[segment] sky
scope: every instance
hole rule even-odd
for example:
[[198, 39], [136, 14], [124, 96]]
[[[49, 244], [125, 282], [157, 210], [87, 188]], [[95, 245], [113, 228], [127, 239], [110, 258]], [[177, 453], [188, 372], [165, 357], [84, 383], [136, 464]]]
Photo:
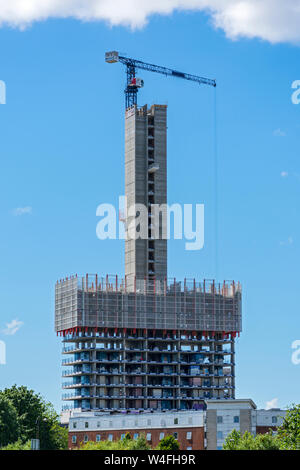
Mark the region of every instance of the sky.
[[[104, 60], [105, 51], [115, 50], [134, 58], [217, 80], [217, 89], [141, 71], [138, 75], [145, 80], [145, 88], [139, 92], [139, 104], [168, 104], [168, 203], [201, 203], [205, 205], [205, 245], [201, 251], [187, 251], [183, 240], [169, 241], [169, 277], [241, 281], [243, 289], [243, 330], [236, 347], [236, 393], [238, 398], [252, 398], [259, 407], [283, 407], [299, 402], [300, 366], [292, 362], [292, 343], [300, 337], [299, 297], [300, 209], [300, 106], [292, 103], [292, 83], [300, 78], [299, 63], [300, 41], [300, 1], [164, 0], [148, 2], [132, 0], [45, 1], [31, 0], [0, 0], [0, 79], [6, 83], [6, 105], [0, 105], [0, 208], [2, 221], [0, 235], [0, 340], [6, 344], [6, 365], [0, 365], [0, 389], [16, 384], [31, 387], [61, 410], [61, 344], [54, 331], [54, 289], [56, 280], [74, 273], [122, 274], [124, 270], [124, 242], [120, 240], [99, 240], [96, 236], [96, 207], [102, 203], [118, 204], [118, 196], [124, 194], [124, 96], [125, 70], [121, 64], [108, 65]], [[217, 250], [215, 234], [215, 217], [218, 221]]]

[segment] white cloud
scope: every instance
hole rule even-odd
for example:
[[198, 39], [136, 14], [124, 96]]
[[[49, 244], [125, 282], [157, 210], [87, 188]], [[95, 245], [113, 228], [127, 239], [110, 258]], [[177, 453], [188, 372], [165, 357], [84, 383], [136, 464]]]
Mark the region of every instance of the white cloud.
[[285, 137], [286, 135], [286, 133], [279, 128], [277, 129], [273, 132], [273, 135], [276, 137]]
[[280, 174], [281, 177], [283, 178], [287, 178], [289, 175], [290, 174], [286, 171], [282, 171]]
[[35, 21], [40, 21], [49, 18], [64, 18], [71, 17], [86, 21], [104, 20], [113, 25], [123, 25], [135, 28], [144, 26], [151, 15], [155, 14], [168, 15], [176, 10], [197, 11], [203, 11], [210, 15], [215, 27], [223, 29], [228, 37], [234, 39], [242, 37], [263, 39], [272, 43], [283, 42], [300, 42], [300, 0], [150, 0], [31, 0], [0, 0], [0, 24], [6, 24], [23, 28]]
[[15, 208], [13, 211], [13, 215], [18, 216], [27, 215], [32, 213], [32, 207], [30, 206], [27, 206], [23, 207]]
[[278, 398], [273, 398], [273, 399], [267, 402], [266, 403], [266, 410], [268, 410], [274, 408], [278, 408]]
[[15, 319], [11, 321], [12, 322], [6, 324], [6, 328], [3, 330], [1, 331], [6, 335], [14, 335], [21, 327], [24, 323], [23, 322], [18, 320], [19, 319]]

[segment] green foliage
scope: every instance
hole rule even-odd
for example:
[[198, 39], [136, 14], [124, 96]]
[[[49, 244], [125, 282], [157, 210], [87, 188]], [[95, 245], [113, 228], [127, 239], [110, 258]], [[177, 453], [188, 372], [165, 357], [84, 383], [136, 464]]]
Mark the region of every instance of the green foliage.
[[223, 450], [238, 450], [239, 444], [240, 446], [241, 437], [241, 433], [238, 431], [237, 431], [234, 429], [231, 433], [227, 435], [225, 442], [223, 446]]
[[68, 448], [68, 429], [61, 426], [60, 424], [58, 415], [57, 414], [57, 418], [52, 420], [52, 424], [49, 431], [49, 435], [48, 437], [49, 441], [49, 445], [48, 449], [49, 449], [51, 445], [51, 449], [56, 450], [67, 450]]
[[282, 424], [278, 429], [276, 435], [273, 435], [271, 431], [266, 434], [259, 434], [255, 437], [247, 432], [243, 435], [234, 430], [227, 437], [223, 449], [226, 450], [300, 450], [300, 405], [293, 405], [287, 412]]
[[131, 449], [129, 450], [151, 450], [151, 448], [147, 442], [145, 435], [142, 435], [137, 438], [139, 439], [133, 440]]
[[160, 442], [156, 448], [158, 450], [169, 450], [174, 451], [179, 450], [179, 446], [178, 441], [174, 438], [175, 437], [170, 435], [165, 437], [164, 437]]
[[11, 401], [6, 397], [0, 395], [0, 446], [5, 446], [10, 443], [18, 439], [19, 435], [19, 425], [17, 412]]
[[20, 438], [19, 440], [0, 449], [1, 450], [31, 450], [31, 441], [29, 441], [25, 442], [24, 444]]
[[233, 430], [227, 437], [223, 446], [223, 450], [280, 450], [280, 442], [277, 436], [275, 436], [270, 432], [266, 434], [259, 434], [254, 437], [251, 433], [245, 432], [242, 436], [240, 432]]
[[148, 444], [144, 435], [139, 436], [137, 439], [132, 439], [129, 433], [127, 433], [124, 438], [116, 441], [89, 442], [85, 444], [81, 444], [79, 450], [151, 450], [151, 448]]
[[13, 387], [0, 391], [0, 398], [3, 397], [9, 400], [15, 408], [19, 430], [10, 436], [8, 443], [12, 443], [18, 440], [19, 436], [23, 443], [35, 438], [40, 437], [40, 450], [56, 450], [68, 448], [68, 430], [60, 427], [58, 414], [54, 411], [53, 406], [49, 403], [45, 402], [41, 395], [36, 393], [32, 390], [30, 390], [23, 386], [17, 387], [15, 384]]
[[281, 449], [286, 450], [300, 450], [300, 405], [294, 405], [288, 410], [282, 425], [278, 429], [278, 438], [281, 444]]
[[262, 434], [258, 434], [256, 437], [256, 449], [254, 450], [280, 450], [281, 446], [281, 445], [280, 441], [276, 435], [273, 435], [272, 431], [268, 432], [270, 433]]

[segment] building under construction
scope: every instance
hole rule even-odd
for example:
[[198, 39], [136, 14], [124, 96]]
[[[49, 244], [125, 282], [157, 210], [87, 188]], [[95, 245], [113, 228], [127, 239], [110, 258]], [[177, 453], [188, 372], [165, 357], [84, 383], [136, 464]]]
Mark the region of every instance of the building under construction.
[[[121, 280], [116, 276], [87, 275], [82, 277], [73, 276], [57, 282], [55, 294], [55, 330], [63, 339], [63, 378], [65, 408], [74, 408], [80, 410], [197, 410], [203, 407], [204, 399], [235, 399], [235, 337], [241, 333], [241, 285], [232, 281], [219, 284], [214, 281], [176, 280], [167, 278], [167, 240], [162, 236], [166, 222], [164, 217], [159, 218], [158, 237], [153, 236], [153, 219], [150, 207], [167, 203], [167, 107], [160, 105], [138, 107], [132, 93], [137, 92], [138, 82], [131, 68], [127, 74], [125, 125], [125, 193], [127, 201], [125, 224], [130, 224], [130, 207], [141, 204], [149, 210], [146, 229], [147, 237], [139, 238], [127, 238], [125, 242], [125, 276]], [[108, 62], [116, 61], [114, 56], [110, 56]]]

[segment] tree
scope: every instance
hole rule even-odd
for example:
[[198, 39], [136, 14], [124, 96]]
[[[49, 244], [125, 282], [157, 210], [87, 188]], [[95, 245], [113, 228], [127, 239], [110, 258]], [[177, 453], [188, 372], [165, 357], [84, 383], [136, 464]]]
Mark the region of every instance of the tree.
[[19, 440], [13, 443], [1, 448], [0, 450], [2, 451], [7, 450], [31, 450], [31, 441], [29, 441], [25, 442], [24, 444], [20, 438]]
[[278, 429], [278, 438], [281, 444], [281, 449], [286, 450], [300, 450], [300, 405], [292, 405], [292, 407], [288, 410], [286, 415], [282, 424]]
[[274, 435], [271, 430], [268, 434], [260, 434], [255, 437], [246, 432], [243, 436], [238, 432], [234, 430], [227, 437], [223, 449], [228, 450], [300, 450], [300, 405], [293, 405], [287, 412], [282, 424], [277, 430], [277, 434]]
[[5, 446], [11, 442], [13, 442], [17, 440], [19, 436], [19, 428], [18, 415], [16, 410], [14, 406], [9, 399], [4, 396], [0, 396], [0, 446]]
[[272, 431], [268, 432], [270, 433], [262, 434], [258, 434], [256, 437], [256, 449], [254, 450], [279, 450], [281, 449], [281, 445], [280, 441], [276, 435], [273, 435]]
[[[4, 397], [12, 403], [17, 413], [17, 420], [19, 424], [19, 435], [23, 443], [34, 438], [39, 437], [41, 450], [55, 450], [68, 448], [67, 439], [67, 430], [60, 427], [58, 414], [54, 410], [52, 405], [44, 401], [40, 394], [38, 394], [24, 386], [17, 387], [15, 384], [13, 387], [0, 391], [0, 397]], [[19, 436], [17, 435], [14, 440], [10, 440], [9, 443], [16, 441]]]
[[277, 436], [273, 436], [272, 431], [266, 434], [260, 434], [253, 436], [250, 432], [246, 431], [242, 436], [240, 432], [233, 430], [227, 437], [223, 446], [223, 450], [280, 450], [280, 442]]
[[174, 438], [175, 437], [170, 435], [163, 438], [158, 445], [156, 449], [159, 450], [167, 450], [174, 451], [179, 450], [179, 446], [178, 441]]
[[138, 437], [138, 439], [132, 441], [132, 446], [130, 450], [151, 450], [151, 448], [147, 442], [145, 435], [142, 434], [142, 435]]
[[89, 442], [81, 445], [79, 450], [149, 450], [152, 448], [148, 444], [144, 435], [139, 436], [137, 439], [132, 439], [129, 433], [126, 433], [125, 437], [116, 441], [108, 441], [108, 440], [100, 442]]
[[241, 433], [238, 431], [237, 431], [234, 429], [231, 433], [227, 435], [225, 442], [223, 446], [223, 450], [237, 450], [240, 444], [241, 440]]

